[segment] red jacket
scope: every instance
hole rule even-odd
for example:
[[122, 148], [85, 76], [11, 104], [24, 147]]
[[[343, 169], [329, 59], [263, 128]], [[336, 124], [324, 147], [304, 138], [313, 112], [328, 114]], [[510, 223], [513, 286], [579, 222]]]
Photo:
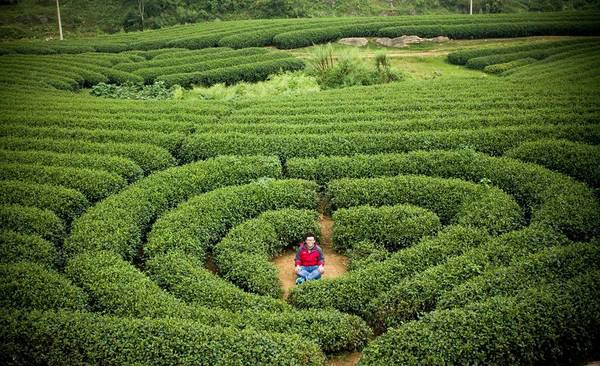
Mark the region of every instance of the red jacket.
[[307, 266], [324, 265], [324, 256], [322, 250], [316, 242], [314, 246], [310, 252], [303, 241], [296, 252], [295, 263], [296, 266]]

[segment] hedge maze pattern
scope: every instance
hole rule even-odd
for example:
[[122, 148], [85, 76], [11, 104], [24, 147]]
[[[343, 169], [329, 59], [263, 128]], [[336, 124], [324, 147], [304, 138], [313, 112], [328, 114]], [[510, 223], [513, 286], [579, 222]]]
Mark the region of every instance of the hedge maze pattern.
[[[100, 39], [95, 43], [6, 44], [2, 48], [0, 81], [1, 228], [0, 233], [0, 364], [173, 364], [322, 365], [326, 355], [355, 350], [364, 352], [360, 365], [419, 364], [504, 364], [575, 363], [597, 346], [600, 335], [600, 203], [599, 198], [600, 80], [599, 41], [541, 42], [535, 47], [468, 50], [449, 55], [450, 62], [496, 74], [482, 79], [410, 81], [382, 86], [326, 91], [314, 95], [230, 103], [104, 100], [71, 91], [97, 81], [126, 80], [175, 83], [204, 82], [214, 70], [229, 70], [232, 80], [238, 76], [232, 66], [282, 63], [303, 67], [285, 54], [252, 47], [273, 45], [288, 49], [349, 35], [427, 34], [445, 29], [458, 37], [516, 36], [534, 34], [597, 34], [597, 14], [482, 16], [476, 25], [464, 17], [424, 17], [412, 25], [407, 18], [366, 19], [246, 21], [182, 27]], [[334, 219], [333, 246], [352, 259], [350, 271], [342, 277], [301, 284], [284, 302], [276, 268], [269, 261], [284, 248], [296, 244], [307, 231], [318, 231], [319, 209]], [[205, 267], [210, 258], [217, 270]]]

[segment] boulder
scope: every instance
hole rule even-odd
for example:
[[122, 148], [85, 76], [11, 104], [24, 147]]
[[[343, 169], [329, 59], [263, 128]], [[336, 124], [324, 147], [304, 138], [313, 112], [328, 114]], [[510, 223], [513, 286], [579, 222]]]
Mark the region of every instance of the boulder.
[[401, 37], [395, 38], [390, 38], [384, 37], [382, 38], [376, 38], [375, 41], [376, 43], [385, 47], [389, 47], [400, 48], [404, 47], [407, 45], [402, 41]]
[[338, 43], [352, 46], [361, 47], [365, 46], [368, 44], [368, 40], [365, 38], [343, 38], [338, 41]]
[[429, 39], [433, 42], [438, 43], [448, 42], [450, 39], [448, 37], [444, 36], [436, 36], [436, 37]]
[[412, 44], [416, 44], [420, 43], [424, 41], [425, 40], [417, 36], [411, 35], [408, 36], [404, 35], [402, 37], [394, 38], [393, 41], [396, 41], [401, 42], [405, 45]]

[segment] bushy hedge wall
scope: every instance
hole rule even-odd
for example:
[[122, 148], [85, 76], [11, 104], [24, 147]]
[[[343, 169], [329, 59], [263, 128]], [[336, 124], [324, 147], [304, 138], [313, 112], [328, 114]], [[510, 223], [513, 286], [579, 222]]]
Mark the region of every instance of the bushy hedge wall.
[[233, 84], [240, 81], [255, 82], [264, 80], [271, 74], [283, 71], [292, 71], [299, 70], [304, 68], [304, 61], [292, 57], [266, 61], [263, 61], [235, 66], [224, 67], [212, 70], [197, 72], [178, 74], [173, 74], [157, 77], [156, 81], [164, 81], [167, 86], [171, 86], [176, 84], [187, 87], [193, 84], [197, 84], [209, 86], [218, 83]]
[[10, 264], [0, 264], [0, 275], [3, 280], [0, 284], [0, 308], [14, 308], [22, 310], [31, 310], [35, 309], [42, 310], [62, 309], [75, 310], [85, 310], [87, 298], [82, 290], [73, 285], [67, 278], [36, 263], [22, 262]]
[[190, 304], [233, 311], [265, 310], [270, 311], [288, 311], [292, 308], [283, 301], [248, 293], [204, 268], [202, 261], [179, 251], [174, 250], [164, 255], [158, 255], [145, 262], [145, 270], [147, 275], [161, 287], [178, 298]]
[[266, 135], [231, 133], [198, 133], [187, 137], [182, 146], [181, 159], [187, 162], [226, 154], [249, 155], [276, 155], [284, 159], [296, 157], [310, 157], [344, 155], [396, 153], [416, 150], [455, 149], [467, 146], [482, 152], [494, 155], [501, 155], [507, 150], [527, 141], [548, 138], [564, 138], [569, 140], [589, 143], [600, 140], [600, 128], [593, 125], [563, 125], [514, 126], [443, 131], [427, 131], [388, 133], [347, 133], [307, 134], [272, 134]]
[[344, 179], [334, 180], [329, 183], [327, 193], [333, 208], [343, 208], [366, 204], [376, 206], [402, 204], [410, 204], [417, 205], [432, 211], [437, 215], [442, 224], [459, 223], [466, 226], [473, 226], [486, 230], [495, 235], [520, 227], [522, 220], [522, 213], [520, 208], [513, 198], [497, 188], [475, 184], [457, 179], [407, 175], [402, 176], [379, 178], [353, 179]]
[[97, 170], [102, 170], [117, 174], [126, 179], [130, 183], [142, 177], [144, 171], [135, 163], [129, 159], [117, 156], [94, 154], [62, 153], [57, 153], [45, 151], [16, 151], [0, 150], [0, 160], [6, 163], [35, 164], [50, 166], [59, 166]]
[[458, 256], [449, 258], [447, 262], [427, 269], [410, 277], [404, 278], [388, 290], [374, 298], [371, 303], [373, 318], [373, 323], [382, 328], [396, 327], [409, 320], [415, 319], [420, 315], [435, 309], [438, 299], [446, 292], [466, 281], [483, 273], [488, 269], [497, 266], [506, 266], [528, 254], [538, 252], [547, 248], [562, 245], [569, 243], [568, 239], [562, 235], [547, 229], [530, 226], [524, 230], [511, 232], [500, 236], [480, 247], [469, 250]]
[[69, 278], [89, 295], [92, 310], [119, 316], [142, 318], [149, 317], [153, 318], [170, 317], [196, 320], [202, 324], [235, 327], [242, 329], [250, 327], [260, 330], [301, 335], [307, 339], [315, 340], [326, 352], [360, 348], [365, 344], [371, 330], [360, 318], [333, 311], [304, 311], [272, 312], [252, 310], [237, 312], [189, 305], [162, 290], [159, 286], [142, 273], [114, 253], [103, 252], [89, 252], [76, 256], [68, 262], [65, 272]]
[[600, 32], [600, 27], [597, 22], [583, 21], [574, 21], [517, 22], [500, 23], [463, 24], [447, 25], [422, 25], [402, 26], [382, 28], [379, 32], [379, 36], [390, 37], [398, 37], [404, 35], [416, 35], [422, 37], [432, 37], [443, 35], [453, 39], [505, 38], [516, 37], [523, 37], [543, 35], [598, 35]]
[[483, 302], [456, 309], [435, 311], [421, 318], [389, 331], [375, 340], [364, 350], [360, 365], [423, 364], [579, 364], [589, 352], [596, 349], [600, 326], [600, 304], [597, 300], [600, 295], [600, 271], [594, 270], [583, 274], [569, 281], [527, 290], [513, 297], [495, 297]]
[[353, 271], [364, 268], [370, 265], [384, 261], [390, 257], [391, 253], [377, 245], [367, 240], [366, 240], [354, 244], [346, 253], [349, 259], [348, 268], [349, 271]]
[[533, 63], [537, 61], [536, 59], [528, 57], [528, 58], [517, 59], [513, 61], [485, 66], [483, 70], [484, 72], [492, 74], [501, 74], [506, 71]]
[[422, 208], [410, 205], [396, 205], [379, 207], [365, 206], [359, 206], [335, 211], [332, 217], [334, 222], [332, 243], [336, 250], [345, 252], [353, 249], [356, 244], [367, 240], [380, 248], [393, 251], [411, 246], [416, 243], [424, 236], [434, 236], [441, 227], [439, 217], [432, 212]]
[[481, 230], [459, 226], [451, 226], [440, 231], [436, 237], [428, 237], [421, 240], [418, 244], [395, 253], [383, 262], [374, 264], [348, 273], [344, 276], [334, 279], [323, 279], [319, 281], [310, 281], [291, 290], [288, 300], [292, 305], [301, 308], [333, 308], [343, 311], [367, 317], [368, 313], [367, 305], [377, 295], [389, 289], [392, 285], [397, 283], [399, 279], [424, 270], [429, 267], [444, 262], [450, 257], [458, 255], [471, 248], [479, 246], [488, 240], [489, 236]]
[[276, 298], [280, 298], [283, 292], [277, 268], [269, 260], [287, 246], [301, 242], [307, 233], [319, 232], [318, 220], [319, 216], [316, 211], [292, 209], [283, 209], [275, 211], [268, 211], [263, 213], [255, 219], [247, 221], [233, 228], [213, 249], [214, 258], [221, 276], [249, 292]]
[[145, 254], [149, 257], [166, 253], [174, 249], [183, 251], [187, 254], [203, 260], [208, 249], [222, 239], [230, 229], [246, 220], [257, 216], [264, 211], [290, 207], [312, 209], [317, 209], [317, 192], [318, 186], [313, 182], [298, 180], [281, 180], [265, 179], [257, 182], [239, 186], [225, 187], [194, 197], [162, 216], [157, 220], [148, 236], [148, 241], [145, 247]]
[[102, 199], [114, 193], [127, 185], [126, 181], [118, 175], [106, 172], [80, 168], [57, 167], [36, 165], [18, 164], [0, 164], [0, 179], [15, 180], [34, 183], [55, 185], [73, 189], [82, 193], [89, 201], [94, 202]]
[[10, 230], [0, 229], [0, 263], [6, 263], [29, 262], [36, 263], [50, 269], [55, 269], [59, 258], [57, 248], [50, 242], [37, 235], [20, 233]]
[[555, 140], [550, 139], [527, 142], [506, 152], [505, 156], [541, 165], [553, 170], [561, 172], [582, 181], [595, 188], [600, 187], [600, 147], [597, 145], [590, 145], [563, 140]]
[[84, 195], [78, 191], [58, 186], [43, 184], [28, 183], [14, 180], [5, 180], [0, 182], [0, 190], [2, 194], [0, 197], [0, 204], [16, 204], [24, 206], [31, 206], [52, 211], [68, 225], [73, 219], [81, 214], [89, 204]]
[[323, 365], [324, 357], [318, 346], [310, 339], [304, 339], [295, 335], [272, 333], [250, 329], [245, 330], [216, 326], [209, 326], [189, 319], [136, 319], [81, 312], [63, 311], [33, 312], [29, 313], [15, 310], [0, 309], [0, 338], [4, 340], [0, 346], [0, 361], [5, 364], [54, 364], [155, 365], [193, 364], [198, 365], [303, 365]]
[[41, 150], [59, 153], [73, 153], [113, 155], [129, 158], [142, 168], [145, 174], [175, 165], [175, 161], [169, 152], [162, 148], [149, 144], [127, 143], [101, 143], [67, 140], [42, 139], [11, 137], [2, 137], [0, 140], [0, 148], [7, 150]]
[[480, 275], [468, 280], [446, 292], [439, 299], [436, 309], [445, 309], [465, 306], [471, 303], [478, 302], [494, 296], [512, 296], [525, 289], [532, 286], [538, 286], [545, 283], [563, 282], [587, 271], [591, 268], [597, 268], [600, 261], [600, 242], [596, 241], [589, 243], [576, 243], [568, 245], [552, 247], [516, 260], [508, 266], [491, 268]]
[[405, 154], [362, 155], [350, 157], [324, 157], [313, 159], [292, 159], [287, 162], [288, 173], [290, 177], [314, 180], [324, 183], [332, 179], [344, 177], [363, 177], [394, 176], [400, 174], [423, 174], [431, 176], [460, 178], [472, 182], [480, 182], [488, 179], [490, 184], [500, 188], [512, 196], [530, 213], [532, 223], [542, 223], [562, 232], [574, 239], [588, 239], [600, 233], [596, 222], [600, 222], [600, 207], [594, 197], [593, 192], [583, 185], [561, 174], [555, 173], [537, 165], [524, 163], [508, 158], [496, 158], [465, 149], [456, 151], [417, 151]]
[[52, 212], [46, 209], [42, 209], [17, 205], [0, 205], [0, 228], [7, 230], [11, 230], [19, 233], [37, 235], [57, 245], [61, 244], [65, 236], [65, 229], [62, 220]]
[[275, 157], [221, 157], [170, 169], [156, 173], [129, 186], [121, 192], [106, 199], [89, 210], [75, 221], [70, 236], [65, 244], [65, 251], [69, 255], [90, 250], [107, 249], [128, 258], [132, 257], [141, 243], [142, 236], [150, 229], [149, 225], [163, 212], [194, 195], [226, 185], [242, 184], [264, 176], [281, 177], [281, 166]]

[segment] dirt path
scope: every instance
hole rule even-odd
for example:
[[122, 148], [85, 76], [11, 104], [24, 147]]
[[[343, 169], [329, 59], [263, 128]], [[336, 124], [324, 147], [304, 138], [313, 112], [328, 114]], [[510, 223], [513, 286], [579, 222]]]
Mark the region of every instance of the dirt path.
[[[333, 227], [333, 222], [330, 217], [321, 214], [320, 218], [321, 236], [321, 241], [320, 245], [324, 251], [325, 259], [325, 272], [322, 278], [334, 278], [343, 275], [346, 271], [348, 258], [344, 256], [336, 253], [331, 246], [332, 231]], [[284, 298], [287, 298], [288, 292], [295, 284], [296, 276], [294, 270], [294, 260], [296, 247], [287, 250], [281, 255], [275, 258], [273, 261], [279, 272], [284, 291]]]

